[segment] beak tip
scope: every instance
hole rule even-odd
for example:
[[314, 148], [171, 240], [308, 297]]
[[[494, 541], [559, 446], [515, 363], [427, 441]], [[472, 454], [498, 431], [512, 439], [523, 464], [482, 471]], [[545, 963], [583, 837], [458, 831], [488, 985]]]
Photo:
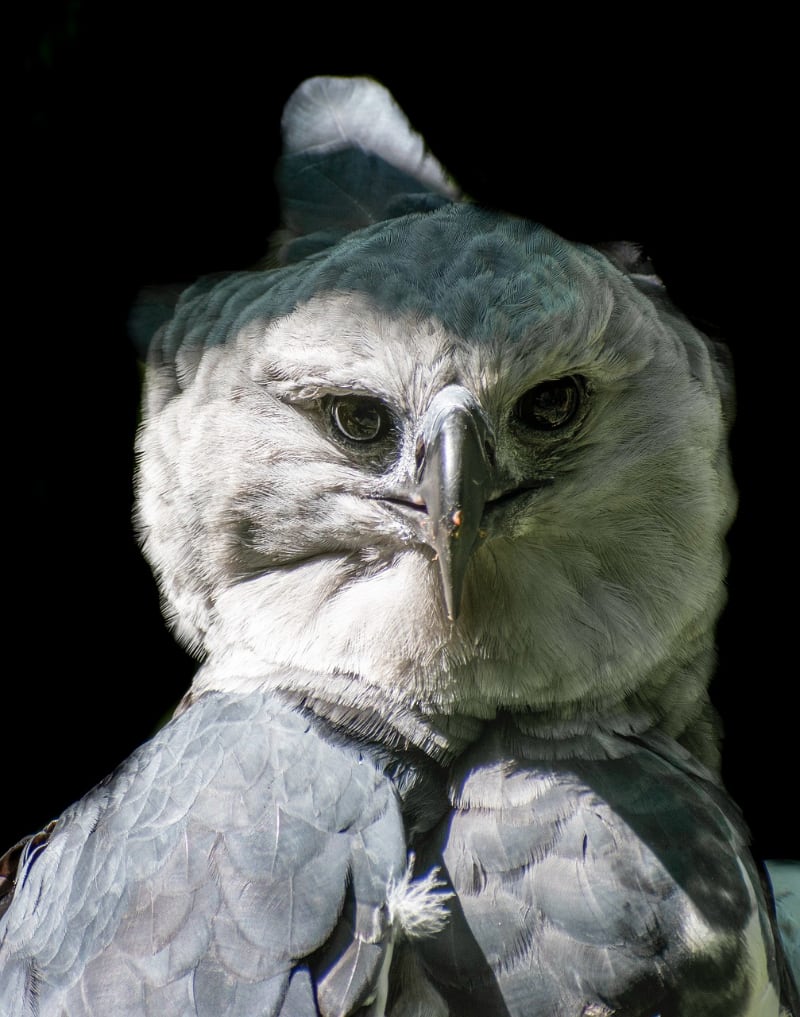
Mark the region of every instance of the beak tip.
[[[445, 548], [438, 558], [440, 580], [445, 610], [448, 619], [452, 624], [457, 621], [460, 613], [463, 583], [463, 570], [458, 567], [458, 563], [453, 561]], [[453, 568], [454, 563], [457, 567]]]

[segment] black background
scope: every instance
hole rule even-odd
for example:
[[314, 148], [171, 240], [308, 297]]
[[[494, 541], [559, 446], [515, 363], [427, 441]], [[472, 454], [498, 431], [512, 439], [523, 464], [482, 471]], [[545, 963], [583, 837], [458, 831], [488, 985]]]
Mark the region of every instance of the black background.
[[739, 409], [733, 444], [742, 507], [731, 537], [730, 603], [719, 630], [720, 669], [712, 690], [726, 725], [725, 778], [752, 828], [759, 854], [797, 857], [795, 822], [796, 663], [788, 652], [795, 557], [783, 535], [794, 522], [786, 432], [794, 398], [793, 360], [781, 294], [791, 267], [780, 253], [783, 215], [776, 169], [782, 161], [774, 68], [753, 58], [763, 52], [757, 24], [714, 26], [700, 39], [695, 25], [587, 23], [571, 8], [558, 24], [531, 8], [529, 21], [432, 22], [428, 11], [332, 11], [324, 22], [306, 9], [282, 15], [229, 4], [205, 15], [188, 7], [62, 2], [39, 4], [26, 25], [18, 107], [23, 112], [23, 142], [11, 161], [20, 185], [8, 191], [13, 283], [6, 300], [16, 322], [6, 339], [7, 453], [19, 466], [5, 500], [10, 514], [5, 576], [7, 635], [2, 750], [6, 802], [0, 831], [4, 844], [38, 828], [101, 778], [149, 735], [186, 688], [194, 668], [163, 627], [153, 580], [135, 545], [129, 516], [139, 378], [125, 323], [130, 302], [143, 284], [190, 280], [204, 272], [248, 266], [260, 256], [277, 219], [272, 183], [282, 105], [302, 78], [320, 73], [373, 75], [389, 87], [437, 156], [475, 200], [541, 221], [572, 239], [641, 242], [681, 308], [731, 344], [737, 370]]

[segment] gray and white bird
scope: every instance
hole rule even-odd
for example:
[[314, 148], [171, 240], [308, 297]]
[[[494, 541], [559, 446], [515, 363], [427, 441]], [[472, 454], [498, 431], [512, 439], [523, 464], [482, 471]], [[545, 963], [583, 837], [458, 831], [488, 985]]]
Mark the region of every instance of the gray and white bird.
[[736, 508], [726, 446], [733, 398], [726, 356], [672, 307], [657, 279], [635, 271], [625, 253], [568, 243], [541, 226], [466, 202], [384, 89], [368, 79], [314, 78], [302, 84], [286, 106], [279, 181], [284, 219], [271, 267], [200, 280], [169, 308], [150, 346], [138, 473], [138, 527], [172, 626], [203, 663], [175, 718], [89, 794], [10, 856], [0, 933], [0, 1012], [18, 1017], [170, 1015], [324, 1017], [779, 1017], [792, 999], [775, 925], [739, 813], [719, 781], [718, 724], [707, 694], [726, 565], [725, 534]]

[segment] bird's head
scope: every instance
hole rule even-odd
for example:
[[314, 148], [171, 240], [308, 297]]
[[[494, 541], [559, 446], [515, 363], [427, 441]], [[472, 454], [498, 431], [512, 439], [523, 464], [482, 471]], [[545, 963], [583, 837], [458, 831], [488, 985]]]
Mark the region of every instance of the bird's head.
[[655, 281], [626, 274], [593, 248], [567, 243], [539, 225], [456, 202], [439, 202], [334, 236], [284, 267], [204, 281], [186, 292], [150, 350], [145, 418], [139, 441], [138, 518], [144, 546], [179, 636], [209, 660], [200, 680], [235, 687], [288, 679], [311, 690], [326, 681], [352, 700], [414, 701], [437, 711], [488, 717], [499, 707], [572, 710], [623, 701], [635, 691], [660, 702], [704, 689], [713, 652], [713, 627], [723, 600], [724, 538], [735, 502], [726, 456], [728, 380], [714, 346], [669, 306]]

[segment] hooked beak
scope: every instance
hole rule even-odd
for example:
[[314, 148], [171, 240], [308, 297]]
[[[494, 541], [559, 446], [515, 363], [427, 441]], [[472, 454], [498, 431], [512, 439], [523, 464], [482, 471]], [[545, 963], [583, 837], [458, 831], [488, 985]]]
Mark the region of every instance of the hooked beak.
[[464, 579], [471, 554], [480, 541], [480, 526], [485, 504], [493, 486], [494, 476], [492, 432], [480, 406], [472, 394], [460, 385], [450, 385], [437, 394], [424, 417], [417, 452], [416, 493], [428, 510], [422, 522], [423, 538], [436, 551], [448, 619], [457, 620], [460, 608]]

